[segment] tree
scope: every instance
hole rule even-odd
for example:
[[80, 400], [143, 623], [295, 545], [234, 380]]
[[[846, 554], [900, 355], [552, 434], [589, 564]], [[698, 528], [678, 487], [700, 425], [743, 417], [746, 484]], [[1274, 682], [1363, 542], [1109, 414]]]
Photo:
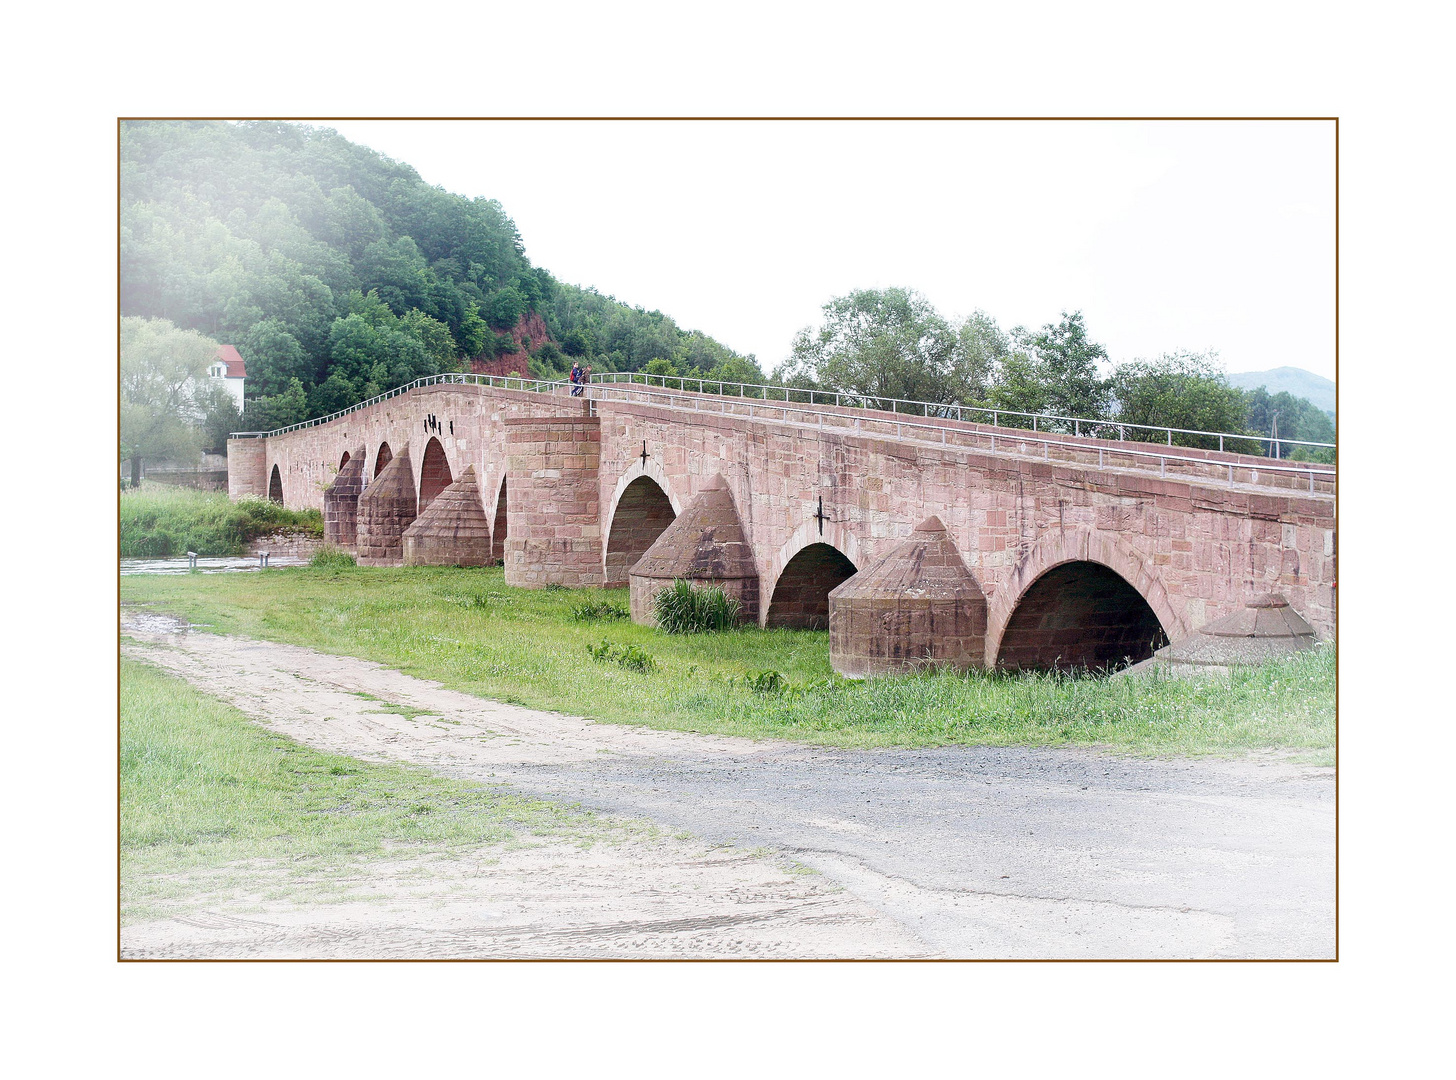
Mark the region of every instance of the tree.
[[[1118, 366], [1108, 383], [1115, 402], [1115, 419], [1126, 424], [1140, 424], [1216, 432], [1240, 433], [1245, 430], [1247, 404], [1243, 392], [1229, 384], [1216, 355], [1176, 351], [1152, 361], [1140, 360]], [[1174, 434], [1173, 443], [1219, 450], [1218, 438]], [[1167, 436], [1160, 432], [1125, 429], [1125, 438], [1138, 441], [1165, 441]], [[1254, 441], [1224, 440], [1224, 450], [1256, 454], [1259, 445]]]
[[1024, 351], [1016, 349], [998, 364], [995, 381], [988, 390], [987, 405], [1004, 412], [995, 419], [1001, 426], [1031, 427], [1033, 421], [1004, 413], [1042, 414], [1050, 412], [1048, 388], [1034, 358]]
[[407, 235], [393, 242], [381, 239], [367, 246], [357, 268], [365, 289], [377, 292], [394, 313], [399, 314], [426, 304], [434, 278], [414, 240]]
[[[360, 400], [404, 384], [422, 376], [437, 373], [439, 368], [419, 338], [410, 333], [404, 320], [397, 320], [385, 310], [383, 315], [373, 309], [365, 312], [354, 312], [335, 321], [329, 337], [330, 379], [336, 374], [356, 388]], [[414, 322], [420, 327], [432, 326], [438, 331], [443, 331], [443, 326], [427, 316], [417, 315]], [[449, 336], [447, 332], [436, 339], [437, 348], [443, 348]]]
[[990, 316], [978, 309], [956, 329], [956, 343], [950, 381], [955, 400], [968, 405], [984, 405], [989, 400], [992, 387], [997, 379], [999, 366], [1010, 357], [1010, 340]]
[[569, 370], [569, 365], [566, 361], [566, 357], [562, 350], [552, 342], [548, 340], [540, 345], [531, 356], [531, 360], [539, 366], [541, 377], [556, 378], [565, 371]]
[[212, 453], [225, 453], [228, 438], [234, 432], [244, 430], [243, 416], [232, 393], [224, 386], [214, 384], [200, 394], [198, 400], [205, 410], [202, 425], [202, 449]]
[[245, 430], [269, 431], [299, 423], [308, 418], [308, 401], [301, 381], [295, 378], [290, 380], [289, 386], [279, 395], [255, 398], [246, 402], [244, 413]]
[[170, 320], [129, 317], [121, 319], [120, 410], [120, 460], [130, 459], [132, 487], [139, 486], [143, 460], [196, 458], [203, 440], [197, 422], [203, 417], [197, 401], [198, 390], [206, 384], [208, 365], [218, 356], [219, 344], [195, 331], [178, 329]]
[[953, 372], [958, 341], [956, 333], [923, 296], [908, 289], [890, 288], [882, 290], [858, 290], [823, 305], [824, 323], [817, 331], [807, 327], [795, 337], [790, 358], [775, 371], [774, 378], [796, 386], [836, 391], [884, 408], [892, 398], [948, 403], [956, 400]]
[[307, 392], [307, 412], [310, 417], [326, 416], [342, 410], [363, 399], [356, 386], [339, 371], [335, 369], [326, 380]]
[[437, 374], [443, 371], [455, 370], [461, 355], [447, 325], [417, 309], [413, 309], [398, 320], [397, 328], [417, 339], [424, 348], [431, 369], [420, 374]]
[[568, 331], [562, 339], [562, 348], [566, 355], [573, 357], [591, 356], [594, 346], [594, 338], [589, 326]]
[[[1248, 393], [1247, 429], [1253, 433], [1268, 436], [1274, 435], [1275, 417], [1280, 439], [1331, 443], [1335, 441], [1335, 426], [1329, 415], [1304, 398], [1298, 398], [1285, 391], [1272, 395], [1262, 386]], [[1334, 450], [1291, 446], [1282, 442], [1276, 446], [1262, 443], [1264, 450], [1271, 456], [1292, 457], [1299, 451], [1300, 458], [1329, 463], [1334, 463]]]
[[489, 325], [481, 316], [477, 305], [471, 304], [466, 308], [459, 332], [458, 343], [461, 356], [468, 357], [477, 355], [483, 350], [492, 335]]
[[[1023, 394], [1023, 400], [1039, 396], [1040, 408], [1024, 410], [1078, 418], [1100, 419], [1105, 417], [1109, 400], [1109, 391], [1097, 368], [1098, 362], [1107, 360], [1106, 348], [1089, 340], [1082, 313], [1077, 311], [1070, 314], [1063, 312], [1060, 324], [1046, 324], [1036, 333], [1019, 326], [1012, 331], [1012, 337], [1028, 355], [1031, 366], [1029, 372], [1018, 372], [1018, 379], [1024, 382], [1028, 376], [1037, 386], [1039, 393]], [[1016, 408], [1008, 404], [1001, 407]]]
[[254, 324], [239, 347], [247, 366], [248, 386], [255, 396], [269, 396], [283, 392], [294, 377], [309, 383], [313, 381], [314, 367], [298, 340], [280, 320], [271, 318]]
[[485, 320], [494, 329], [504, 331], [513, 328], [528, 309], [527, 299], [520, 291], [513, 287], [505, 287], [488, 299], [483, 309]]
[[646, 375], [669, 379], [683, 374], [668, 358], [656, 358], [647, 363], [641, 370]]
[[753, 355], [744, 357], [733, 354], [728, 354], [718, 361], [707, 373], [707, 377], [725, 382], [761, 385], [766, 383], [766, 377]]

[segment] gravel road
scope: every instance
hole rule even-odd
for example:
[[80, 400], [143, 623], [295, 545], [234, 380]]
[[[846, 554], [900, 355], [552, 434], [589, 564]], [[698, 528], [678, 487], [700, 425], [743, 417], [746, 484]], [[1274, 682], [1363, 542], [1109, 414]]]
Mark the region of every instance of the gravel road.
[[[1296, 766], [1274, 757], [1230, 761], [1129, 759], [1090, 750], [975, 748], [837, 750], [609, 725], [477, 699], [369, 662], [245, 639], [178, 633], [132, 620], [128, 632], [164, 648], [124, 648], [233, 703], [278, 731], [320, 748], [365, 758], [413, 761], [441, 772], [653, 822], [709, 842], [768, 849], [812, 867], [895, 926], [863, 954], [883, 955], [889, 941], [900, 954], [980, 958], [1323, 958], [1335, 955], [1334, 770]], [[372, 712], [359, 692], [433, 713], [443, 722]]]
[[777, 747], [729, 757], [615, 758], [572, 767], [540, 766], [511, 771], [517, 788], [656, 820], [708, 840], [772, 846], [823, 872], [903, 924], [939, 954], [972, 957], [1329, 957], [1334, 955], [1334, 783], [1329, 771], [1276, 764], [1130, 760], [1089, 751], [970, 748], [851, 751]]

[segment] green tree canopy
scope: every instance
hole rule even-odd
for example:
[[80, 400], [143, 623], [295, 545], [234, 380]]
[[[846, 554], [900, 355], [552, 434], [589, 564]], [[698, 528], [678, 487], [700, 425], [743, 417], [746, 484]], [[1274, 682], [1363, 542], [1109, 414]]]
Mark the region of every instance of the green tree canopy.
[[952, 374], [958, 343], [957, 334], [922, 295], [900, 287], [881, 290], [861, 290], [833, 299], [823, 306], [824, 323], [816, 330], [807, 327], [795, 337], [790, 358], [774, 372], [774, 377], [791, 385], [835, 391], [888, 407], [889, 399], [909, 399], [939, 403], [956, 400]]
[[206, 388], [208, 367], [217, 356], [219, 344], [193, 330], [178, 329], [170, 320], [123, 317], [120, 328], [120, 460], [131, 459], [133, 484], [139, 484], [143, 460], [195, 458], [203, 441], [198, 425], [209, 402], [199, 402], [199, 394]]
[[256, 396], [268, 396], [281, 393], [295, 377], [301, 381], [313, 382], [316, 367], [296, 337], [279, 318], [267, 318], [254, 324], [239, 345], [239, 351], [246, 363], [247, 377], [246, 387]]
[[1002, 377], [1006, 387], [992, 398], [999, 407], [1029, 412], [1042, 412], [1063, 416], [1096, 419], [1106, 416], [1110, 398], [1108, 386], [1098, 371], [1098, 363], [1108, 360], [1105, 347], [1090, 340], [1081, 311], [1063, 313], [1060, 323], [1044, 325], [1038, 332], [1017, 326], [1011, 335], [1026, 357], [1025, 361], [1018, 361], [1010, 378]]
[[955, 401], [969, 405], [985, 405], [990, 399], [992, 387], [999, 377], [1001, 367], [1011, 356], [1010, 340], [993, 318], [978, 309], [962, 323], [956, 332], [957, 338], [950, 381]]
[[766, 376], [752, 355], [745, 357], [732, 354], [723, 357], [707, 371], [708, 377], [726, 382], [733, 382], [760, 385], [767, 383]]
[[[1246, 401], [1242, 391], [1230, 385], [1215, 355], [1176, 351], [1152, 361], [1140, 360], [1118, 366], [1108, 383], [1115, 403], [1115, 419], [1126, 424], [1140, 424], [1214, 432], [1243, 432], [1246, 420]], [[1175, 444], [1219, 449], [1218, 438], [1182, 435], [1172, 436]], [[1126, 428], [1124, 437], [1137, 441], [1166, 441], [1164, 433]], [[1259, 443], [1224, 440], [1224, 450], [1258, 454]]]
[[243, 421], [246, 430], [257, 431], [269, 431], [299, 423], [309, 418], [308, 403], [303, 385], [299, 379], [293, 378], [279, 395], [255, 398], [248, 401], [244, 410]]
[[198, 394], [198, 402], [204, 412], [201, 427], [201, 448], [209, 453], [226, 454], [227, 440], [232, 433], [246, 429], [242, 413], [232, 392], [227, 387], [208, 380], [212, 384]]
[[[1296, 397], [1285, 391], [1270, 395], [1266, 387], [1261, 386], [1247, 393], [1247, 428], [1253, 433], [1268, 436], [1274, 434], [1276, 417], [1278, 433], [1282, 439], [1334, 443], [1336, 434], [1335, 426], [1329, 415], [1304, 398]], [[1277, 448], [1279, 456], [1333, 463], [1333, 450], [1294, 447], [1281, 443]]]

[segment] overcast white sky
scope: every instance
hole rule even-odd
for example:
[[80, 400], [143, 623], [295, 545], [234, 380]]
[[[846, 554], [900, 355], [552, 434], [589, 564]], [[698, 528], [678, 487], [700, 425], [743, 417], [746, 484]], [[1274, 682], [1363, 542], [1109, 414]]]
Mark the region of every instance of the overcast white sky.
[[333, 121], [320, 124], [416, 168], [425, 180], [459, 194], [497, 198], [516, 222], [532, 261], [564, 279], [664, 313], [757, 358], [768, 372], [786, 356], [795, 331], [817, 321], [823, 303], [854, 288], [902, 285], [918, 289], [951, 318], [982, 308], [1007, 328], [1055, 321], [1062, 310], [1083, 309], [1090, 331], [1117, 363], [1174, 349], [1216, 350], [1231, 373], [1292, 365], [1334, 379], [1334, 124], [1327, 122], [948, 122], [651, 122]]

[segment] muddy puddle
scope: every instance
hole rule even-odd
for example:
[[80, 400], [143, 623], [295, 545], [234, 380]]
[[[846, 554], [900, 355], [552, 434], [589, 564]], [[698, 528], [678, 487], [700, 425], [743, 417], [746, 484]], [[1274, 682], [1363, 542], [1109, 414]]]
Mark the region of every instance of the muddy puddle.
[[177, 635], [186, 634], [193, 625], [185, 619], [165, 613], [142, 611], [131, 607], [124, 607], [120, 616], [120, 624], [123, 631], [136, 634], [157, 635]]

